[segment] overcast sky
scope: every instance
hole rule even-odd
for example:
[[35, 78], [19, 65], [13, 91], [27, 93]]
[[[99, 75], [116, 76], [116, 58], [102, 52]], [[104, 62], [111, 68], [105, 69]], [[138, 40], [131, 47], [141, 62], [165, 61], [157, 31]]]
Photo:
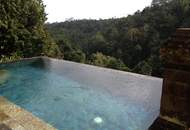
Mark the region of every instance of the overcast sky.
[[105, 19], [109, 18], [126, 16], [129, 14], [132, 14], [138, 10], [142, 10], [145, 7], [150, 5], [152, 0], [43, 0], [45, 5], [46, 5], [46, 12], [48, 15], [48, 21], [46, 22], [59, 22], [64, 21], [69, 18], [73, 17], [75, 19], [100, 19], [98, 18]]

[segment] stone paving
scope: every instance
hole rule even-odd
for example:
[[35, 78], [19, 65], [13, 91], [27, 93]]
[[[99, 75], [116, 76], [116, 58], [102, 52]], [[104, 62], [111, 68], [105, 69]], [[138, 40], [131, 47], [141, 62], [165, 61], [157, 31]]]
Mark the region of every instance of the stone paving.
[[0, 96], [0, 130], [57, 130], [50, 125], [46, 123], [40, 119], [36, 117], [29, 112], [12, 103], [3, 97]]

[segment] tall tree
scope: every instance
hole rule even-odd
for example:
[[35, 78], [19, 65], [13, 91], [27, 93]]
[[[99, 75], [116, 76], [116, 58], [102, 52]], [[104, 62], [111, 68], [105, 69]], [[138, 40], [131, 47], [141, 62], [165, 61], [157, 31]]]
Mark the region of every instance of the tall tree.
[[44, 6], [41, 0], [0, 0], [0, 58], [5, 56], [9, 56], [15, 53], [23, 57], [30, 57], [34, 56], [41, 55], [47, 47], [45, 46], [51, 46], [53, 43], [47, 32], [45, 31], [44, 27], [44, 23], [46, 19], [46, 15], [44, 11]]

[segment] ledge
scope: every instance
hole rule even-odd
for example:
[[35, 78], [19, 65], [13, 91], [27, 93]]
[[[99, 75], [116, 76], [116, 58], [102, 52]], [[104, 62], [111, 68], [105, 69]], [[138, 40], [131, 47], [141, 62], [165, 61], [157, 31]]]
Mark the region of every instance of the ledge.
[[57, 130], [52, 126], [46, 123], [37, 117], [33, 115], [29, 112], [12, 103], [3, 97], [0, 96], [0, 129], [2, 128], [4, 130], [4, 129], [7, 130]]

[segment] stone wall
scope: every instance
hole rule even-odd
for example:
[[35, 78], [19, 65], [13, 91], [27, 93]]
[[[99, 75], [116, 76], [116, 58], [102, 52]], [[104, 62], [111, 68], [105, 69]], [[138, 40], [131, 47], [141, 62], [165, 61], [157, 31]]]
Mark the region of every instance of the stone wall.
[[168, 116], [174, 118], [176, 118], [185, 124], [188, 124], [186, 125], [190, 126], [190, 72], [188, 71], [173, 69], [166, 69], [164, 77], [163, 90], [162, 98], [161, 103], [161, 115], [164, 116]]
[[163, 88], [161, 103], [161, 106], [160, 115], [158, 118], [150, 128], [150, 130], [189, 130], [190, 126], [190, 29], [188, 28], [181, 28], [176, 30], [176, 32], [172, 37], [165, 45], [161, 50], [161, 56], [164, 62], [165, 66], [165, 72], [163, 76], [164, 77]]

